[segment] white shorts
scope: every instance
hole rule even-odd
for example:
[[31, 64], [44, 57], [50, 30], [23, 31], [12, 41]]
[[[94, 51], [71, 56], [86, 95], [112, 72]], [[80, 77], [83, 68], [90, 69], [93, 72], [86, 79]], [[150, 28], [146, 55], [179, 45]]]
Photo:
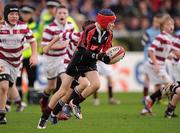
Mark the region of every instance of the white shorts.
[[56, 78], [59, 74], [64, 73], [66, 69], [65, 68], [64, 59], [66, 56], [67, 55], [58, 57], [52, 57], [44, 55], [43, 58], [43, 65], [45, 76], [48, 78], [46, 79], [51, 79]]
[[113, 75], [112, 74], [112, 70], [110, 66], [100, 61], [98, 61], [97, 64], [97, 69], [100, 75], [107, 76]]
[[0, 73], [1, 74], [6, 74], [10, 75], [10, 82], [15, 83], [19, 73], [20, 73], [20, 71], [18, 67], [17, 68], [13, 66], [7, 62], [1, 59], [0, 60], [0, 65], [4, 67], [4, 71]]
[[155, 72], [153, 68], [153, 64], [152, 66], [149, 62], [145, 62], [147, 63], [144, 65], [146, 72], [147, 73], [150, 80], [150, 84], [151, 83], [154, 85], [158, 84], [162, 84], [170, 82], [172, 82], [172, 80], [168, 74], [166, 70], [166, 67], [164, 65], [160, 67], [160, 72], [158, 73]]

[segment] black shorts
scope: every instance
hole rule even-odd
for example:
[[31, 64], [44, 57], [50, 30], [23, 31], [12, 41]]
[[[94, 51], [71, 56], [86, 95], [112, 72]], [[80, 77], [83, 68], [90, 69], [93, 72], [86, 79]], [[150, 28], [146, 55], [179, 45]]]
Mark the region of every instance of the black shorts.
[[11, 77], [9, 74], [0, 74], [0, 82], [4, 80], [9, 81], [9, 87], [12, 87], [14, 83], [13, 82], [12, 78]]
[[93, 71], [97, 71], [96, 61], [91, 59], [86, 58], [81, 51], [75, 51], [75, 52], [71, 60], [71, 61], [68, 66], [66, 70], [66, 74], [67, 74], [73, 77], [80, 75], [84, 75], [86, 72]]

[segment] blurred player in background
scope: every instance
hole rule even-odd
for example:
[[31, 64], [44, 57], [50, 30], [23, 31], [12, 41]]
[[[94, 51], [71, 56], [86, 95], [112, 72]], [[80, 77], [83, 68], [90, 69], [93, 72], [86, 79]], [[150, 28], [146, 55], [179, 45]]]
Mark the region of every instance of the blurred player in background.
[[1, 39], [0, 47], [1, 51], [0, 52], [0, 63], [1, 67], [0, 74], [0, 102], [0, 124], [6, 124], [7, 122], [5, 115], [6, 115], [5, 105], [6, 105], [8, 90], [11, 89], [17, 89], [15, 85], [17, 77], [19, 73], [20, 65], [21, 65], [22, 53], [24, 41], [28, 41], [31, 45], [32, 53], [32, 55], [30, 59], [30, 66], [34, 66], [37, 62], [37, 44], [33, 36], [32, 32], [25, 23], [19, 21], [19, 8], [14, 4], [9, 4], [5, 6], [4, 11], [4, 23], [1, 27], [0, 34], [0, 41]]
[[169, 102], [171, 103], [169, 104], [173, 106], [168, 106], [168, 108], [171, 108], [170, 113], [169, 112], [167, 113], [166, 111], [166, 115], [173, 116], [174, 114], [175, 104], [178, 100], [179, 96], [178, 98], [179, 93], [177, 88], [179, 88], [180, 89], [178, 82], [177, 83], [173, 83], [172, 79], [171, 79], [166, 70], [165, 63], [166, 59], [169, 57], [171, 52], [176, 55], [179, 60], [180, 56], [180, 52], [178, 47], [173, 43], [174, 39], [172, 35], [172, 34], [174, 30], [174, 22], [172, 18], [168, 15], [164, 15], [162, 18], [160, 25], [161, 33], [158, 35], [156, 37], [149, 49], [149, 62], [147, 62], [146, 67], [146, 71], [148, 71], [148, 75], [151, 83], [157, 86], [159, 86], [159, 89], [150, 96], [147, 96], [145, 99], [145, 107], [142, 111], [141, 114], [153, 113], [152, 112], [152, 106], [157, 98], [165, 95], [174, 94], [172, 98], [173, 102]]
[[[114, 104], [112, 105], [120, 104], [120, 101], [113, 98], [113, 92], [112, 81], [113, 83], [112, 79], [113, 81], [112, 76], [112, 71], [110, 67], [111, 66], [109, 66], [104, 63], [100, 61], [98, 61], [97, 64], [97, 69], [100, 75], [104, 76], [107, 80], [108, 88], [108, 100], [109, 104]], [[95, 92], [93, 95], [93, 104], [96, 106], [100, 104], [100, 102], [98, 96], [98, 92]]]
[[[78, 95], [74, 99], [70, 101], [70, 105], [72, 109], [74, 114], [78, 117], [80, 117], [80, 116], [79, 112], [75, 112], [77, 111], [77, 106], [81, 103], [89, 96], [99, 89], [100, 85], [100, 81], [98, 71], [97, 73], [97, 68], [96, 64], [97, 60], [100, 60], [108, 64], [110, 62], [110, 58], [105, 54], [106, 50], [110, 48], [112, 44], [112, 29], [114, 25], [116, 18], [115, 14], [110, 10], [108, 9], [104, 9], [100, 11], [99, 12], [95, 24], [91, 24], [85, 28], [83, 34], [80, 39], [78, 47], [73, 56], [70, 63], [67, 68], [65, 76], [65, 80], [62, 83], [60, 88], [52, 97], [46, 109], [43, 113], [39, 121], [37, 128], [42, 129], [46, 128], [46, 123], [51, 113], [51, 112], [55, 107], [57, 103], [62, 97], [66, 95], [70, 88], [70, 86], [75, 76], [79, 75], [79, 73], [85, 74], [86, 78], [90, 81], [90, 85], [84, 89], [82, 93]], [[61, 102], [63, 102], [62, 99]]]
[[[144, 47], [144, 61], [146, 62], [148, 59], [148, 48], [151, 46], [152, 42], [155, 38], [160, 32], [160, 20], [161, 18], [159, 14], [153, 17], [152, 26], [146, 30], [144, 34], [143, 35], [141, 42]], [[146, 72], [145, 70], [144, 72], [144, 77], [145, 75], [144, 81], [143, 94], [144, 98], [143, 99], [148, 95], [150, 85], [149, 84], [149, 78], [147, 73]], [[155, 89], [156, 91], [156, 86]]]
[[43, 112], [48, 103], [49, 98], [52, 92], [56, 87], [56, 85], [57, 77], [59, 76], [62, 81], [64, 77], [65, 68], [64, 59], [65, 59], [67, 55], [66, 50], [66, 46], [67, 46], [69, 42], [66, 40], [61, 39], [61, 40], [57, 42], [58, 43], [54, 45], [47, 51], [45, 50], [49, 43], [55, 36], [60, 34], [62, 32], [67, 31], [71, 31], [71, 33], [74, 29], [74, 26], [69, 22], [67, 20], [68, 14], [68, 10], [65, 6], [61, 5], [62, 6], [57, 7], [56, 13], [55, 20], [45, 28], [43, 35], [43, 39], [41, 44], [43, 48], [44, 54], [44, 63], [43, 61], [45, 73], [48, 80], [48, 84], [46, 89], [44, 91], [41, 99], [40, 100], [40, 105]]

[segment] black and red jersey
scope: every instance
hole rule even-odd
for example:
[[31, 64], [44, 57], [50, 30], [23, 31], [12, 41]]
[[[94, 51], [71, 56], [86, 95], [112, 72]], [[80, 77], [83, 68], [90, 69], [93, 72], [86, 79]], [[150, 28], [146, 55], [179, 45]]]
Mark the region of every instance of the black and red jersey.
[[78, 48], [81, 47], [86, 48], [84, 49], [92, 51], [96, 53], [102, 52], [106, 52], [106, 50], [110, 48], [112, 43], [112, 38], [113, 36], [112, 31], [108, 30], [102, 30], [102, 31], [98, 28], [97, 23], [92, 23], [94, 24], [91, 24], [85, 27], [85, 30], [84, 30], [79, 42]]

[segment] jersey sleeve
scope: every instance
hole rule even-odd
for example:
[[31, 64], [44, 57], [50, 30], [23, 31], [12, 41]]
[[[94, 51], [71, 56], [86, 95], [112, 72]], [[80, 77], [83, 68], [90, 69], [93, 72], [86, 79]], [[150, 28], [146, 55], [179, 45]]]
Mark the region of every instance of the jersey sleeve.
[[37, 40], [34, 38], [32, 30], [29, 29], [27, 25], [25, 37], [27, 42], [33, 42]]
[[155, 51], [161, 44], [161, 37], [159, 36], [157, 36], [153, 41], [151, 45], [148, 50]]
[[52, 39], [53, 37], [53, 32], [49, 26], [47, 26], [44, 31], [43, 34], [41, 45], [42, 46], [47, 46]]

